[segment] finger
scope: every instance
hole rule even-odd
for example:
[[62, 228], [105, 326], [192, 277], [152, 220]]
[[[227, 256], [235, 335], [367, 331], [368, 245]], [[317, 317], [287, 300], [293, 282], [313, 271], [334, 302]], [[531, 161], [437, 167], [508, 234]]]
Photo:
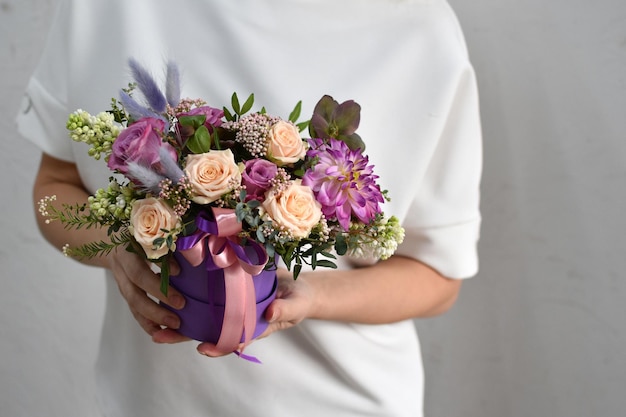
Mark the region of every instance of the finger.
[[152, 321], [139, 314], [131, 309], [131, 313], [132, 313], [135, 319], [141, 327], [147, 334], [152, 336], [153, 334], [162, 329], [159, 325]]
[[166, 295], [161, 289], [161, 279], [160, 274], [155, 273], [144, 263], [147, 268], [139, 269], [136, 271], [127, 271], [128, 276], [135, 285], [144, 291], [160, 301], [163, 302], [176, 309], [180, 309], [184, 307], [185, 301], [184, 297], [176, 289], [171, 286], [168, 286]]
[[171, 344], [178, 343], [191, 340], [191, 339], [187, 337], [172, 329], [167, 328], [163, 329], [159, 328], [159, 330], [155, 331], [152, 335], [152, 339], [155, 343], [166, 344]]
[[[113, 272], [117, 275], [124, 275], [130, 283], [162, 302], [163, 302], [176, 309], [180, 309], [184, 307], [185, 302], [184, 298], [177, 290], [170, 286], [167, 287], [167, 295], [161, 291], [161, 283], [160, 274], [157, 274], [151, 269], [149, 264], [134, 254], [130, 253], [118, 254], [119, 263], [116, 265], [118, 270]], [[121, 284], [121, 291], [129, 293], [133, 290], [127, 284], [118, 280], [118, 284]], [[175, 268], [179, 268], [177, 262]]]
[[180, 326], [180, 320], [178, 316], [169, 310], [164, 308], [158, 304], [139, 288], [135, 287], [126, 290], [123, 294], [132, 311], [136, 316], [140, 316], [159, 325], [174, 329], [178, 329]]
[[170, 275], [175, 276], [179, 275], [181, 271], [180, 267], [177, 261], [172, 257], [170, 257], [169, 262], [169, 267]]
[[265, 317], [272, 327], [272, 330], [284, 329], [293, 326], [302, 320], [302, 316], [296, 313], [288, 301], [277, 299], [276, 298], [268, 307], [265, 313]]
[[[206, 342], [200, 344], [197, 348], [198, 353], [208, 357], [220, 357], [228, 355], [233, 352], [225, 352], [219, 349], [218, 349], [216, 345], [211, 343]], [[244, 347], [241, 343], [237, 349], [239, 350]]]

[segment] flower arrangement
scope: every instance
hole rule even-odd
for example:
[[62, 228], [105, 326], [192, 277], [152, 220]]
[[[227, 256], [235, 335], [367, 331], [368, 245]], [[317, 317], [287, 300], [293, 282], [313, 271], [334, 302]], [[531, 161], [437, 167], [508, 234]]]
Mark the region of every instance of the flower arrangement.
[[[180, 79], [177, 65], [167, 64], [164, 92], [146, 69], [131, 59], [129, 64], [135, 81], [121, 91], [119, 99], [112, 99], [111, 110], [93, 115], [79, 109], [70, 115], [66, 125], [72, 140], [89, 144], [88, 153], [97, 160], [103, 159], [113, 174], [107, 188], [100, 189], [83, 205], [64, 205], [60, 210], [54, 206], [54, 195], [40, 200], [40, 212], [51, 220], [59, 220], [67, 227], [107, 227], [109, 241], [92, 242], [80, 247], [63, 247], [66, 255], [79, 258], [89, 258], [106, 254], [120, 245], [132, 250], [161, 266], [162, 291], [166, 293], [169, 280], [169, 260], [182, 240], [198, 233], [198, 217], [226, 212], [237, 218], [238, 227], [233, 233], [239, 245], [255, 242], [269, 255], [265, 269], [274, 268], [274, 260], [279, 256], [296, 279], [304, 264], [316, 267], [335, 267], [335, 254], [387, 259], [405, 236], [397, 218], [384, 216], [380, 206], [387, 198], [386, 191], [381, 190], [364, 150], [363, 140], [355, 133], [359, 123], [360, 106], [352, 100], [340, 104], [329, 96], [324, 96], [317, 104], [310, 121], [300, 122], [301, 101], [286, 119], [271, 115], [263, 108], [253, 113], [254, 95], [250, 95], [242, 105], [236, 93], [231, 96], [231, 108], [213, 108], [201, 99], [180, 99]], [[307, 126], [311, 139], [303, 139], [300, 134]]]

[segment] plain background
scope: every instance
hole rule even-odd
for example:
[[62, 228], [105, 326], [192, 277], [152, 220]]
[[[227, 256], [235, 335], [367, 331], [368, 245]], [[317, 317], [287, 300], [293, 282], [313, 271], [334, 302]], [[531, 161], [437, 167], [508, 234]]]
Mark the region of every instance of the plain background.
[[[445, 317], [418, 321], [422, 340], [427, 374], [426, 417], [558, 417], [622, 416], [626, 407], [626, 145], [626, 1], [528, 0], [453, 0], [478, 74], [485, 139], [485, 167], [482, 191], [484, 224], [480, 246], [482, 272], [464, 285], [459, 302]], [[0, 294], [0, 414], [7, 417], [38, 416], [97, 416], [91, 365], [96, 355], [103, 304], [101, 272], [65, 259], [42, 240], [35, 225], [30, 193], [38, 161], [38, 150], [17, 135], [13, 120], [20, 109], [23, 89], [38, 57], [56, 0], [0, 0], [0, 232], [1, 289]]]

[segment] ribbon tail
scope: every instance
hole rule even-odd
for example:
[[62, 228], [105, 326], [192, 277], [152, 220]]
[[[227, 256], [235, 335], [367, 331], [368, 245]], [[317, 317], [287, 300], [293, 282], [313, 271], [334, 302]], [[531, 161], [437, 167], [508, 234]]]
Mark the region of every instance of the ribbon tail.
[[244, 289], [246, 292], [245, 300], [244, 323], [244, 342], [241, 353], [247, 345], [252, 339], [257, 322], [256, 315], [256, 298], [253, 280], [249, 274], [246, 274], [245, 278]]
[[234, 351], [234, 353], [242, 359], [244, 359], [250, 362], [256, 363], [258, 364], [262, 364], [262, 363], [259, 359], [254, 356], [248, 355], [238, 351]]
[[224, 318], [220, 336], [215, 346], [222, 352], [231, 352], [236, 351], [240, 343], [244, 328], [246, 291], [245, 286], [245, 272], [236, 265], [232, 265], [224, 269], [225, 291], [225, 303]]

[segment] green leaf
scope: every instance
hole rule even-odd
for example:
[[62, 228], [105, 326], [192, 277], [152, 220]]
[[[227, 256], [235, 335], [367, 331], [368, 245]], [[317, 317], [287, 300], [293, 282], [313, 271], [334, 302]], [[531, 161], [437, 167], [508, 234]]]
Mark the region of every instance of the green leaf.
[[236, 93], [232, 93], [234, 94], [231, 97], [231, 105], [234, 111], [234, 112], [238, 115], [242, 114], [240, 112], [241, 109], [238, 97]]
[[216, 151], [217, 150], [221, 150], [220, 142], [219, 137], [217, 130], [214, 130], [212, 134], [211, 135], [211, 143], [215, 144]]
[[296, 123], [296, 127], [300, 130], [298, 131], [301, 132], [305, 130], [309, 125], [310, 120], [309, 122], [308, 120], [297, 124]]
[[211, 136], [206, 126], [202, 125], [197, 129], [192, 137], [187, 141], [186, 145], [191, 152], [195, 154], [207, 153], [210, 149], [211, 141]]
[[167, 256], [162, 259], [161, 264], [161, 274], [160, 272], [161, 284], [160, 289], [163, 294], [166, 295], [168, 294], [169, 281], [170, 273], [169, 264], [169, 260]]
[[203, 126], [206, 121], [206, 116], [204, 115], [189, 115], [187, 116], [182, 116], [178, 118], [180, 124], [183, 126], [194, 127], [192, 128], [196, 129], [201, 126]]
[[327, 260], [318, 260], [316, 266], [317, 267], [324, 267], [334, 269], [338, 268], [337, 267], [337, 266], [334, 262]]
[[241, 111], [240, 115], [247, 113], [251, 109], [254, 102], [254, 94], [250, 94], [250, 95], [246, 101], [241, 109]]
[[302, 101], [299, 101], [294, 108], [290, 114], [288, 120], [294, 123], [297, 121], [300, 116], [301, 112], [302, 105]]
[[344, 236], [342, 235], [338, 235], [336, 239], [335, 246], [335, 250], [338, 255], [341, 256], [345, 255], [347, 252], [348, 247]]
[[[256, 230], [256, 240], [261, 243], [265, 243], [265, 236], [261, 227]], [[267, 249], [266, 250], [267, 252]]]
[[294, 267], [293, 276], [295, 281], [299, 275], [302, 269], [302, 264], [296, 264]]
[[283, 256], [283, 260], [287, 266], [288, 269], [290, 269], [293, 257], [293, 251], [291, 250], [289, 251], [287, 251]]
[[235, 119], [234, 115], [232, 114], [228, 108], [224, 107], [223, 108], [224, 115], [227, 121], [234, 121]]

